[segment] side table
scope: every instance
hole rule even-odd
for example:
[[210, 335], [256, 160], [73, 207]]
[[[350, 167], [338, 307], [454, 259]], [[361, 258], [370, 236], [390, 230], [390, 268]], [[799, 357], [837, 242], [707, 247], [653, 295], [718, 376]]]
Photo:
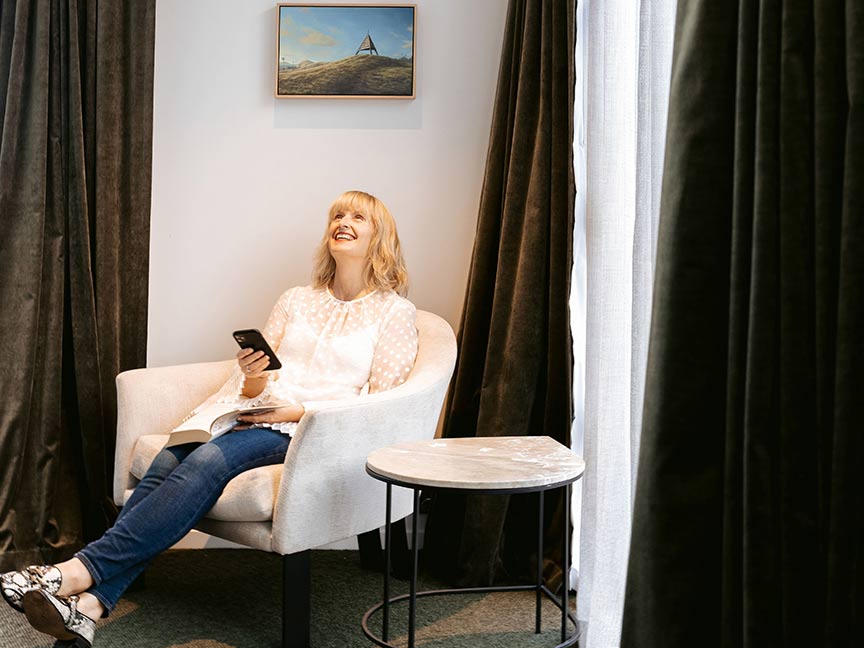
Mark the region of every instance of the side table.
[[[543, 505], [545, 492], [556, 488], [565, 488], [565, 501], [569, 502], [572, 483], [583, 475], [585, 462], [565, 446], [547, 436], [527, 437], [485, 437], [429, 440], [396, 444], [373, 452], [367, 457], [366, 471], [372, 477], [386, 483], [385, 568], [383, 601], [365, 612], [361, 625], [367, 638], [382, 648], [395, 648], [389, 640], [389, 605], [409, 598], [408, 648], [415, 648], [416, 598], [424, 596], [463, 593], [478, 593], [535, 590], [535, 632], [540, 633], [542, 596], [547, 596], [561, 611], [561, 642], [554, 648], [563, 648], [574, 645], [579, 639], [578, 624], [568, 609], [568, 589], [566, 580], [560, 600], [542, 582], [544, 514]], [[509, 494], [537, 492], [539, 500], [537, 572], [536, 583], [532, 585], [463, 588], [417, 592], [418, 557], [417, 532], [421, 488], [480, 494]], [[409, 594], [391, 598], [389, 585], [390, 571], [390, 526], [392, 489], [393, 485], [412, 489], [414, 493], [414, 511], [412, 522], [412, 567]], [[565, 508], [563, 540], [564, 564], [569, 564], [570, 505]], [[382, 636], [378, 637], [368, 628], [368, 621], [378, 610], [382, 611]], [[568, 637], [568, 618], [574, 627], [573, 633]]]

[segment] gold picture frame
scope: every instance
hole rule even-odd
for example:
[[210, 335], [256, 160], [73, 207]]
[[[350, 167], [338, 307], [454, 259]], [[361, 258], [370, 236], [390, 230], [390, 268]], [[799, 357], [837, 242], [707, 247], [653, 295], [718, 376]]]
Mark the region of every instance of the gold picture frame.
[[414, 99], [416, 86], [416, 4], [351, 4], [281, 3], [277, 6], [277, 32], [275, 98]]

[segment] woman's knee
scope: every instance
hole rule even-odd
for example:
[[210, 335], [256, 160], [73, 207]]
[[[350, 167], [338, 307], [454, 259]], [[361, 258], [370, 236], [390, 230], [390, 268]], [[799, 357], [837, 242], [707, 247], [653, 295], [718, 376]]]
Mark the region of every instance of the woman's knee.
[[224, 454], [220, 448], [212, 443], [205, 443], [198, 447], [185, 458], [182, 462], [184, 472], [190, 471], [196, 474], [217, 476], [224, 472], [227, 468]]
[[152, 462], [145, 477], [153, 477], [163, 479], [167, 478], [180, 464], [182, 460], [182, 456], [177, 456], [180, 454], [173, 448], [165, 448], [158, 453]]

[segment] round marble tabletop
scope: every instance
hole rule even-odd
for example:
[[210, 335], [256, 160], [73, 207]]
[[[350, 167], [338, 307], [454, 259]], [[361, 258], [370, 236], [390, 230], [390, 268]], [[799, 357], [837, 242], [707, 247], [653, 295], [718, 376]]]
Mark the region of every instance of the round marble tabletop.
[[584, 461], [564, 445], [547, 436], [525, 436], [521, 437], [482, 437], [427, 440], [395, 444], [372, 452], [367, 458], [367, 470], [374, 476], [390, 481], [407, 485], [472, 490], [517, 490], [559, 486], [577, 480], [585, 470]]

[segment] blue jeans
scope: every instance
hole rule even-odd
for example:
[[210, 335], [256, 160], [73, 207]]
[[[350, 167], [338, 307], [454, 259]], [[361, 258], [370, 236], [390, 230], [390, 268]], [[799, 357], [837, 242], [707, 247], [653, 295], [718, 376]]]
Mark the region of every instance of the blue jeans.
[[95, 584], [88, 590], [105, 606], [105, 617], [113, 610], [123, 593], [159, 553], [168, 548], [185, 536], [212, 507], [229, 481], [238, 474], [257, 467], [282, 463], [291, 437], [268, 428], [253, 428], [223, 435], [205, 444], [189, 443], [164, 449], [157, 455], [144, 477], [136, 487], [114, 524], [101, 538], [89, 544], [76, 554], [91, 574]]

